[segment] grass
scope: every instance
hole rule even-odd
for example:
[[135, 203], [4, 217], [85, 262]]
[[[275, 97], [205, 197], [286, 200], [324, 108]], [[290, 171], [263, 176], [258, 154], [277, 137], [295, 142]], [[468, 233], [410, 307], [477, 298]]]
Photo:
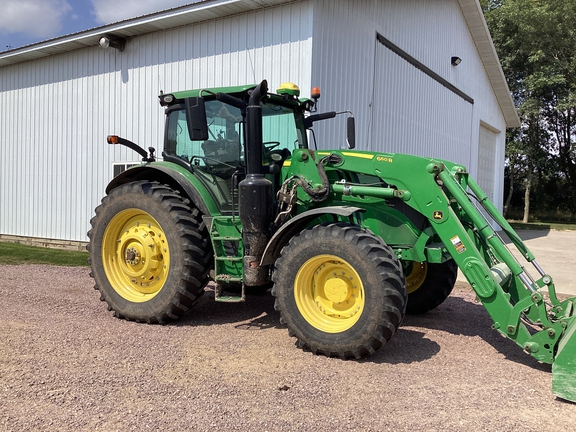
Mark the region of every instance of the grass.
[[0, 265], [11, 264], [11, 265], [22, 264], [45, 264], [61, 266], [88, 266], [87, 262], [88, 254], [84, 252], [75, 252], [41, 247], [27, 246], [16, 243], [0, 242]]
[[[22, 245], [17, 243], [0, 242], [0, 265], [37, 264], [45, 264], [61, 266], [88, 266], [87, 262], [88, 254], [84, 252], [75, 252], [49, 248]], [[523, 223], [519, 221], [509, 220], [511, 226], [516, 230], [576, 230], [576, 224], [547, 222], [537, 222]]]
[[576, 230], [576, 224], [567, 223], [545, 222], [533, 222], [525, 223], [518, 221], [509, 221], [510, 225], [516, 230]]

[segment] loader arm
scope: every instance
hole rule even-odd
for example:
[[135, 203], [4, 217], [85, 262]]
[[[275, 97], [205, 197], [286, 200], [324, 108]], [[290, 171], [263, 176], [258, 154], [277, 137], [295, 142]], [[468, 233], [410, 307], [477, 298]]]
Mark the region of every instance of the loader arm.
[[[458, 266], [492, 319], [494, 328], [541, 362], [553, 364], [553, 390], [558, 396], [576, 401], [576, 380], [566, 378], [576, 373], [576, 340], [571, 337], [576, 331], [576, 318], [573, 314], [574, 298], [558, 301], [552, 278], [538, 264], [534, 256], [463, 166], [442, 160], [402, 154], [331, 150], [309, 155], [295, 153], [284, 177], [304, 173], [312, 186], [320, 183], [312, 159], [331, 155], [332, 164], [326, 167], [329, 175], [331, 170], [337, 171], [340, 179], [331, 183], [329, 202], [361, 206], [367, 209], [362, 215], [363, 222], [392, 246], [400, 259], [431, 258], [424, 250], [432, 242], [442, 241], [441, 253], [448, 253]], [[368, 219], [378, 213], [370, 209], [388, 205], [390, 199], [399, 199], [426, 219], [429, 227], [418, 232], [417, 226], [412, 244], [396, 245]], [[527, 262], [532, 263], [538, 276], [533, 278], [514, 256], [493, 227], [497, 224], [505, 232]], [[379, 184], [363, 184], [347, 180], [346, 173], [376, 177], [382, 180]], [[305, 203], [305, 193], [298, 196]], [[548, 298], [544, 297], [543, 288], [548, 292]], [[481, 207], [488, 218], [480, 212]]]

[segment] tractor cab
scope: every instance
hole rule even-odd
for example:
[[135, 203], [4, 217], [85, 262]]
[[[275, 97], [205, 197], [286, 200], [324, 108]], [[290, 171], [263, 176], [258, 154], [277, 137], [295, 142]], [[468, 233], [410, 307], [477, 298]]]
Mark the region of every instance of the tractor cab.
[[[237, 193], [238, 184], [246, 175], [248, 152], [246, 138], [246, 108], [253, 86], [245, 86], [238, 88], [214, 89], [189, 92], [182, 92], [160, 95], [161, 104], [166, 107], [166, 117], [165, 140], [163, 156], [165, 160], [178, 163], [193, 171], [211, 193], [222, 214], [231, 213], [238, 204]], [[295, 85], [288, 83], [279, 89], [277, 94], [268, 94], [260, 104], [262, 115], [262, 147], [261, 158], [262, 172], [276, 187], [279, 180], [279, 173], [284, 161], [289, 158], [295, 149], [308, 147], [304, 121], [304, 112], [311, 107], [311, 103], [303, 103], [297, 99], [299, 92]]]

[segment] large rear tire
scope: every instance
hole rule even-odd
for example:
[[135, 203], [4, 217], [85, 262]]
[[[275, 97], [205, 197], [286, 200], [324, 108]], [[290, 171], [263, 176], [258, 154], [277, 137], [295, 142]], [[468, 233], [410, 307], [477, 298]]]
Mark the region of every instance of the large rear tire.
[[293, 238], [283, 249], [274, 269], [272, 294], [276, 297], [275, 308], [281, 315], [281, 321], [287, 325], [291, 336], [296, 336], [298, 347], [310, 349], [313, 353], [344, 358], [358, 358], [375, 352], [391, 338], [398, 328], [404, 316], [406, 301], [405, 281], [400, 265], [391, 249], [378, 238], [364, 230], [350, 225], [332, 224], [316, 226], [305, 230]]
[[408, 295], [407, 314], [423, 314], [437, 307], [445, 301], [453, 290], [457, 277], [458, 268], [456, 264], [452, 259], [443, 263], [439, 264], [422, 263], [409, 261], [404, 263], [403, 266], [406, 278]]
[[208, 280], [211, 249], [207, 231], [197, 209], [190, 207], [174, 190], [155, 182], [139, 181], [120, 186], [109, 193], [95, 211], [96, 215], [91, 220], [92, 229], [88, 233], [90, 240], [88, 247], [92, 270], [91, 274], [96, 283], [95, 288], [101, 292], [101, 300], [105, 301], [117, 317], [140, 322], [162, 323], [179, 318], [195, 304]]

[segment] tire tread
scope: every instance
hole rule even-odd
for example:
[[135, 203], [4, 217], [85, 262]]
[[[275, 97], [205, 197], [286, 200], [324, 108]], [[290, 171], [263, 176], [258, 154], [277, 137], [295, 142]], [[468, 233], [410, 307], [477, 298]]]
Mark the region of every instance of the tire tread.
[[174, 271], [180, 272], [178, 286], [174, 291], [173, 298], [160, 310], [138, 313], [122, 311], [114, 300], [112, 293], [113, 288], [106, 283], [97, 283], [98, 279], [103, 280], [107, 279], [104, 272], [99, 266], [92, 265], [91, 275], [96, 281], [94, 288], [102, 293], [100, 299], [108, 304], [108, 309], [114, 311], [114, 315], [118, 318], [140, 322], [155, 323], [164, 323], [175, 320], [185, 314], [197, 302], [209, 280], [208, 275], [210, 268], [211, 248], [206, 227], [197, 208], [190, 204], [189, 200], [183, 200], [179, 193], [166, 186], [154, 181], [143, 180], [124, 184], [114, 189], [101, 200], [101, 204], [95, 209], [95, 215], [90, 222], [92, 227], [88, 232], [89, 242], [86, 248], [90, 253], [89, 262], [94, 263], [99, 261], [94, 256], [97, 252], [93, 246], [96, 240], [94, 236], [104, 231], [98, 227], [107, 208], [114, 200], [121, 200], [124, 195], [145, 195], [159, 204], [169, 216], [179, 239], [179, 244], [169, 246], [179, 248], [183, 254], [182, 265]]
[[[314, 226], [303, 231], [292, 239], [283, 249], [279, 258], [276, 263], [272, 278], [274, 282], [272, 293], [276, 298], [274, 308], [281, 313], [281, 322], [287, 324], [289, 335], [297, 338], [296, 345], [301, 348], [309, 350], [314, 353], [331, 357], [350, 358], [360, 358], [374, 353], [381, 347], [393, 336], [404, 317], [406, 305], [406, 295], [405, 280], [402, 269], [391, 248], [369, 232], [359, 227], [342, 223], [332, 223]], [[294, 268], [290, 256], [294, 254], [293, 250], [300, 245], [314, 244], [317, 239], [329, 237], [351, 246], [365, 257], [367, 262], [371, 262], [383, 285], [382, 288], [385, 300], [377, 318], [378, 324], [371, 335], [358, 335], [358, 344], [354, 346], [344, 346], [334, 347], [308, 336], [308, 334], [297, 327], [292, 315], [299, 314], [296, 307], [292, 307], [287, 298], [293, 296], [291, 282], [298, 269]]]

